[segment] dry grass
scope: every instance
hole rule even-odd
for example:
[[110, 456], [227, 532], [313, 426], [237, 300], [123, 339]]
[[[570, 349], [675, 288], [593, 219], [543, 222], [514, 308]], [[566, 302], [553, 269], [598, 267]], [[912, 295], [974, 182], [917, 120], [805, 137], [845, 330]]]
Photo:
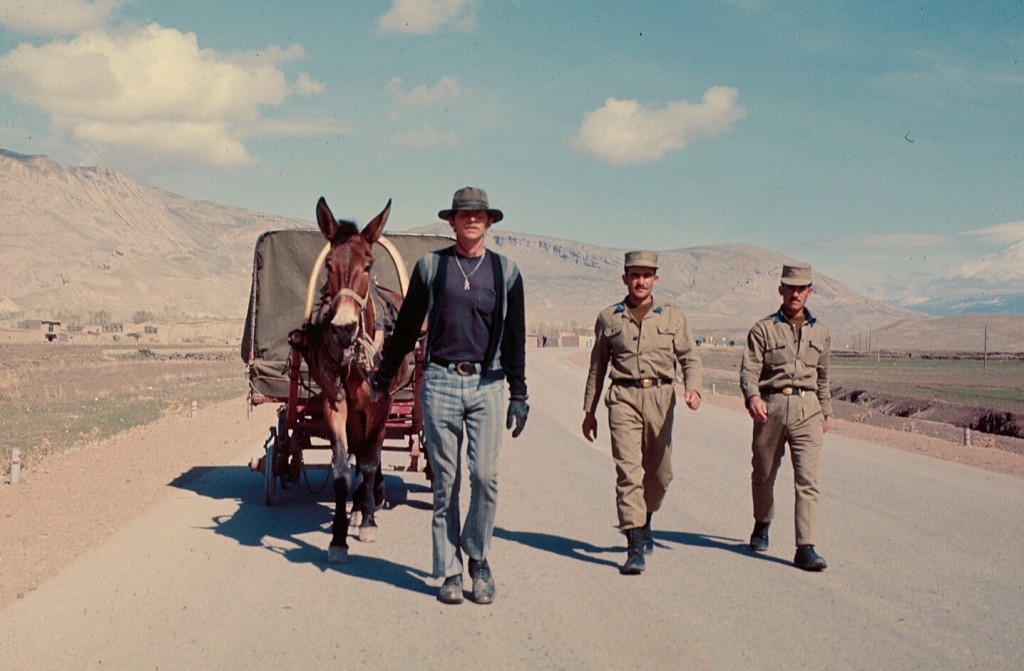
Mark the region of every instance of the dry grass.
[[77, 445], [92, 443], [134, 426], [148, 423], [167, 415], [188, 415], [193, 402], [202, 405], [244, 395], [246, 388], [242, 364], [233, 349], [193, 351], [189, 358], [171, 357], [170, 349], [143, 356], [138, 349], [52, 344], [0, 346], [0, 470], [8, 473], [12, 448], [21, 448], [23, 464], [30, 466], [50, 455]]

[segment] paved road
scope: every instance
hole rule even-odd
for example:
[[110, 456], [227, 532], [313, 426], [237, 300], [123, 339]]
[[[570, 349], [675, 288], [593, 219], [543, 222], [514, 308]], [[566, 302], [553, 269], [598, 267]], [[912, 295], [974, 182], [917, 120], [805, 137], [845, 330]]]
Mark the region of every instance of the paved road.
[[1019, 480], [833, 435], [827, 439], [820, 550], [831, 566], [822, 574], [809, 574], [792, 568], [791, 480], [786, 470], [778, 485], [781, 512], [768, 554], [753, 556], [743, 546], [751, 524], [748, 499], [749, 421], [745, 415], [709, 404], [676, 419], [675, 480], [665, 507], [655, 517], [657, 549], [642, 577], [622, 577], [615, 568], [624, 556], [624, 538], [614, 529], [613, 473], [604, 422], [598, 442], [590, 445], [578, 435], [584, 371], [570, 364], [561, 350], [544, 350], [528, 356], [532, 413], [524, 436], [504, 443], [501, 506], [492, 557], [499, 595], [492, 606], [438, 604], [429, 570], [429, 495], [422, 474], [387, 472], [392, 508], [381, 513], [381, 543], [353, 545], [353, 561], [339, 569], [324, 563], [331, 509], [323, 496], [289, 492], [281, 506], [264, 507], [261, 481], [244, 467], [254, 448], [240, 445], [237, 463], [179, 479], [174, 494], [24, 598], [0, 612], [0, 667], [14, 669], [248, 669], [261, 668], [406, 669], [497, 668], [524, 669], [725, 668], [860, 669], [1018, 669], [1024, 656], [1023, 493]]

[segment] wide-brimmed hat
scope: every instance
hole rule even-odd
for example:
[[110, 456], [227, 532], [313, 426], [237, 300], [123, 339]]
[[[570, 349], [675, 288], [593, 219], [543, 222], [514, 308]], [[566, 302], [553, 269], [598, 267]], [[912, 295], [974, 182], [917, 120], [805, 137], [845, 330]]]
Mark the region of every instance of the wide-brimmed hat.
[[658, 270], [658, 258], [656, 253], [652, 251], [645, 251], [639, 250], [637, 251], [630, 251], [625, 253], [624, 262], [624, 268], [628, 268], [633, 266], [650, 268]]
[[451, 220], [453, 212], [460, 210], [482, 210], [487, 212], [493, 224], [503, 220], [503, 214], [501, 210], [489, 208], [487, 193], [481, 189], [467, 186], [456, 191], [453, 197], [451, 208], [439, 211], [438, 216], [444, 220]]
[[810, 264], [804, 264], [797, 263], [793, 264], [785, 264], [783, 267], [780, 283], [784, 285], [795, 286], [808, 286], [812, 284], [811, 277], [811, 268]]

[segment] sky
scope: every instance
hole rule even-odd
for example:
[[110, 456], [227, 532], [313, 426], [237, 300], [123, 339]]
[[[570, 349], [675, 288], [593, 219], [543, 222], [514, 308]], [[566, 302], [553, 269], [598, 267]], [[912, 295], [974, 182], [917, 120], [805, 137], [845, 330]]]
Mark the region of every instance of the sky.
[[23, 154], [43, 154], [67, 165], [104, 165], [141, 182], [193, 198], [314, 221], [316, 199], [324, 195], [336, 214], [367, 222], [393, 198], [390, 229], [402, 230], [434, 222], [460, 186], [485, 188], [508, 230], [620, 248], [670, 249], [745, 242], [782, 252], [872, 297], [909, 306], [945, 298], [1024, 294], [1024, 4], [1023, 0], [811, 1], [711, 0], [352, 0], [324, 2], [249, 0], [0, 0], [0, 147]]

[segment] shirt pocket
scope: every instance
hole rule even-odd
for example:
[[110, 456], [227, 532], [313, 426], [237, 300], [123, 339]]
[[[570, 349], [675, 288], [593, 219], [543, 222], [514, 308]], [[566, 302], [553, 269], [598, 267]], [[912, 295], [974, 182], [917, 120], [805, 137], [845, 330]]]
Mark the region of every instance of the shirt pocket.
[[678, 330], [678, 326], [671, 324], [657, 324], [657, 344], [659, 348], [664, 348], [671, 352], [674, 352], [674, 342], [676, 334]]
[[626, 340], [626, 336], [621, 324], [613, 324], [606, 327], [604, 331], [604, 336], [608, 344], [610, 350], [612, 354], [619, 354], [632, 351]]
[[771, 366], [782, 366], [786, 364], [789, 358], [787, 347], [787, 343], [783, 340], [775, 337], [769, 337], [765, 344], [765, 348], [764, 359], [765, 363]]
[[824, 351], [824, 344], [822, 341], [811, 338], [808, 342], [802, 357], [804, 363], [808, 368], [812, 368], [816, 367], [820, 360], [821, 356]]

